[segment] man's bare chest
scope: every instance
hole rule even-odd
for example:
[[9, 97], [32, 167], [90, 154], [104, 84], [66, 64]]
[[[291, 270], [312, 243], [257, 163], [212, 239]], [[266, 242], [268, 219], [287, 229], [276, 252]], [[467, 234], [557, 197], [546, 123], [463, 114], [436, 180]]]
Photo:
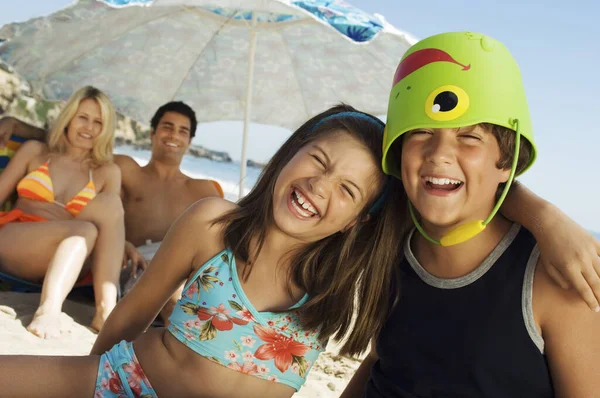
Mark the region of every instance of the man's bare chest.
[[141, 179], [133, 187], [129, 187], [125, 192], [124, 205], [126, 216], [134, 216], [138, 215], [143, 216], [154, 215], [162, 218], [173, 219], [177, 217], [198, 199], [188, 188], [185, 183], [176, 182], [172, 183], [160, 181], [148, 181], [149, 179]]

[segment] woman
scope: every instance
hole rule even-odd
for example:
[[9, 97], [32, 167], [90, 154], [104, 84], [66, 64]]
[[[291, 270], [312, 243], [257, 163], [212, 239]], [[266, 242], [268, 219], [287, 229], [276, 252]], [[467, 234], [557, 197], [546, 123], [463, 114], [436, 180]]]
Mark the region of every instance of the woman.
[[40, 305], [27, 329], [41, 338], [55, 337], [60, 333], [59, 320], [62, 304], [75, 283], [83, 278], [93, 278], [96, 306], [96, 312], [91, 324], [92, 329], [99, 330], [116, 304], [118, 280], [124, 245], [123, 212], [119, 196], [120, 184], [120, 170], [111, 160], [115, 121], [114, 109], [108, 97], [97, 88], [85, 86], [73, 94], [57, 118], [45, 144], [35, 141], [28, 141], [18, 151], [0, 176], [0, 204], [16, 189], [19, 196], [12, 212], [0, 213], [0, 271], [31, 282], [43, 282]]

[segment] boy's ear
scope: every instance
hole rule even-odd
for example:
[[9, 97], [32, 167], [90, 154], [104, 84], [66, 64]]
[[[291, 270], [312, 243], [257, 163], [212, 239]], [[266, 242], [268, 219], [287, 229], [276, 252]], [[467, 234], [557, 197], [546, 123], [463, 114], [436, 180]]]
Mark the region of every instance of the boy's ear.
[[510, 176], [511, 170], [510, 168], [508, 169], [502, 169], [500, 170], [501, 174], [501, 183], [506, 183]]

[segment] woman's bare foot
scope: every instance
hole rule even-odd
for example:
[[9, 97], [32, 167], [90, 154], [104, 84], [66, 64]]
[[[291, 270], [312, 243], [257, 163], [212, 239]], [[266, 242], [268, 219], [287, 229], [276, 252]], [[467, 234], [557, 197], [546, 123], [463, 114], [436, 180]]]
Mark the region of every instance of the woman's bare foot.
[[37, 336], [44, 339], [52, 339], [60, 337], [61, 331], [61, 327], [60, 323], [61, 311], [55, 312], [56, 311], [46, 312], [39, 309], [35, 313], [31, 323], [27, 326], [27, 330]]
[[90, 329], [91, 329], [97, 333], [100, 331], [107, 319], [112, 309], [111, 310], [107, 310], [102, 308], [96, 308], [96, 311], [90, 325]]

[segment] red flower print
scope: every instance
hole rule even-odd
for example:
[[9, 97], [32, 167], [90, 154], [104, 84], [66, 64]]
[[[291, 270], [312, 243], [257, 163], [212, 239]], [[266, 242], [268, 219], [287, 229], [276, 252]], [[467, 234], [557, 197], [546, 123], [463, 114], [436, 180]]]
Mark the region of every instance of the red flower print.
[[142, 391], [141, 383], [143, 382], [147, 385], [151, 385], [150, 384], [143, 371], [140, 365], [137, 361], [133, 360], [131, 363], [123, 365], [123, 369], [128, 375], [127, 380], [128, 384], [134, 393], [138, 396], [140, 396]]
[[235, 313], [241, 318], [248, 322], [253, 321], [251, 322], [256, 322], [251, 312], [244, 306], [241, 307], [243, 308]]
[[199, 291], [198, 284], [192, 283], [188, 288], [186, 292], [184, 292], [184, 296], [185, 296], [191, 299], [195, 293], [196, 295]]
[[254, 330], [257, 336], [262, 340], [267, 343], [259, 346], [254, 355], [257, 359], [264, 360], [274, 359], [275, 366], [283, 373], [289, 368], [293, 360], [293, 356], [298, 357], [302, 357], [309, 349], [309, 347], [288, 337], [280, 334], [271, 328], [255, 325]]
[[125, 392], [123, 387], [119, 378], [116, 374], [113, 374], [108, 382], [109, 388], [109, 390], [115, 394], [121, 395], [121, 394], [125, 395]]
[[247, 362], [253, 361], [254, 357], [252, 353], [253, 352], [247, 351], [243, 353], [244, 360]]
[[252, 338], [252, 336], [243, 336], [241, 337], [242, 345], [245, 346], [252, 348], [255, 343], [256, 343], [255, 339]]
[[225, 308], [223, 304], [221, 304], [217, 307], [213, 307], [207, 308], [200, 307], [197, 311], [197, 315], [200, 320], [206, 321], [210, 320], [212, 324], [216, 329], [220, 331], [231, 330], [234, 323], [238, 325], [245, 325], [249, 322], [244, 319], [240, 319], [229, 315], [230, 310]]
[[235, 361], [238, 359], [239, 355], [233, 350], [228, 350], [226, 351], [225, 352], [225, 359], [227, 359], [231, 361]]
[[258, 372], [261, 373], [269, 373], [270, 369], [263, 364], [259, 364], [258, 367]]
[[258, 369], [257, 365], [252, 362], [246, 362], [245, 361], [243, 365], [241, 365], [237, 362], [232, 362], [227, 365], [227, 368], [234, 370], [235, 370], [244, 374], [253, 375], [257, 373]]

